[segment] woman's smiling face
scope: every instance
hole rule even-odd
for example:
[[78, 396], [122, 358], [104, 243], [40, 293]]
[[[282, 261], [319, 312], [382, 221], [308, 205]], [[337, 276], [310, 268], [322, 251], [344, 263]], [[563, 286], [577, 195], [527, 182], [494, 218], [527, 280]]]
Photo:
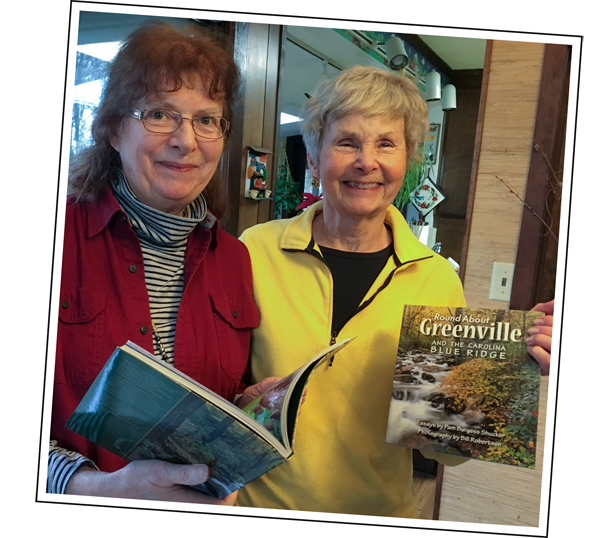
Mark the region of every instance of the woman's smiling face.
[[[184, 208], [200, 195], [214, 174], [223, 149], [223, 139], [208, 139], [197, 137], [190, 121], [183, 120], [177, 130], [172, 133], [153, 133], [146, 130], [142, 121], [127, 116], [123, 121], [117, 135], [111, 139], [111, 144], [120, 154], [123, 171], [132, 191], [141, 202], [162, 212], [181, 215]], [[156, 96], [145, 100], [138, 108], [143, 109], [158, 108], [179, 112], [184, 118], [191, 118], [200, 115], [223, 116], [223, 103], [209, 98], [201, 82], [197, 80], [193, 87], [182, 86], [177, 92], [161, 92]]]
[[323, 186], [325, 211], [332, 210], [339, 217], [349, 217], [353, 219], [369, 219], [385, 211], [395, 198], [401, 188], [406, 170], [406, 153], [403, 119], [390, 119], [379, 116], [370, 117], [359, 114], [352, 114], [333, 122], [325, 127], [318, 167], [309, 156], [309, 165], [312, 175], [320, 178]]

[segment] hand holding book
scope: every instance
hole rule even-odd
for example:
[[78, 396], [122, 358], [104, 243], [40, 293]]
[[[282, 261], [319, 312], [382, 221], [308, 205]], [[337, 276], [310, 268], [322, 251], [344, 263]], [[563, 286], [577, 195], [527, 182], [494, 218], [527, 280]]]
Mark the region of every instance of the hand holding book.
[[[233, 402], [242, 410], [260, 396], [264, 395], [268, 391], [283, 379], [282, 377], [267, 377], [258, 383], [249, 386], [237, 400]], [[298, 414], [301, 414], [301, 406], [305, 401], [308, 389], [304, 388], [301, 399]]]
[[540, 303], [533, 307], [531, 311], [539, 312], [543, 312], [545, 315], [535, 320], [535, 326], [528, 330], [530, 336], [526, 339], [527, 349], [528, 353], [537, 361], [541, 369], [541, 375], [547, 376], [549, 372], [551, 352], [554, 304], [554, 300], [544, 303]]
[[103, 472], [87, 467], [83, 467], [75, 473], [69, 481], [65, 493], [69, 494], [94, 496], [181, 502], [207, 504], [234, 505], [237, 497], [237, 491], [221, 499], [209, 496], [189, 487], [205, 483], [211, 474], [207, 466], [202, 464], [188, 465], [170, 463], [158, 460], [132, 461], [121, 469], [112, 473]]
[[[545, 354], [553, 319], [546, 319], [543, 325], [535, 322], [543, 318], [551, 318], [552, 305], [540, 305], [533, 311], [509, 310], [457, 307], [434, 307], [422, 305], [406, 305], [404, 314], [393, 381], [386, 442], [430, 452], [434, 452], [535, 469], [540, 383], [540, 367], [529, 354], [528, 334], [532, 334], [532, 344]], [[529, 332], [535, 328], [544, 328], [537, 331]]]
[[233, 402], [241, 409], [242, 409], [265, 392], [282, 379], [281, 377], [268, 377], [257, 383], [246, 388], [241, 396], [238, 400]]
[[[156, 491], [179, 496], [180, 489], [190, 485], [200, 493], [218, 498], [228, 505], [231, 493], [291, 457], [296, 420], [305, 395], [305, 386], [311, 373], [352, 340], [346, 339], [328, 347], [299, 368], [282, 379], [270, 378], [246, 389], [236, 406], [131, 342], [116, 349], [66, 424], [67, 428], [130, 462], [141, 460], [148, 466], [147, 485], [165, 489]], [[138, 466], [130, 463], [112, 475], [99, 472], [81, 471], [75, 478], [76, 493], [104, 496], [125, 496], [137, 498], [163, 498], [140, 496]], [[196, 473], [195, 467], [186, 464], [207, 464], [211, 475], [191, 478], [189, 472]], [[192, 498], [189, 502], [207, 502], [204, 496]], [[146, 460], [162, 460], [160, 465]]]

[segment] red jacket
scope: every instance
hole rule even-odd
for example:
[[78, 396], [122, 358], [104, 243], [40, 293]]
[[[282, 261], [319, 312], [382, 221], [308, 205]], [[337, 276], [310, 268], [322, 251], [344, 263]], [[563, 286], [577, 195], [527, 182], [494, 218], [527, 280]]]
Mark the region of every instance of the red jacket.
[[[121, 209], [108, 188], [100, 201], [92, 204], [78, 204], [69, 198], [67, 206], [60, 301], [51, 431], [51, 439], [58, 440], [58, 446], [81, 453], [96, 463], [101, 470], [111, 472], [125, 466], [125, 461], [66, 429], [64, 425], [115, 348], [131, 340], [153, 353], [151, 320], [141, 247], [125, 213]], [[177, 368], [230, 401], [240, 387], [242, 376], [247, 374], [251, 329], [258, 326], [260, 317], [253, 296], [250, 259], [246, 247], [215, 224], [212, 229], [197, 226], [189, 236], [185, 260], [184, 289], [177, 320], [175, 344], [175, 364]]]

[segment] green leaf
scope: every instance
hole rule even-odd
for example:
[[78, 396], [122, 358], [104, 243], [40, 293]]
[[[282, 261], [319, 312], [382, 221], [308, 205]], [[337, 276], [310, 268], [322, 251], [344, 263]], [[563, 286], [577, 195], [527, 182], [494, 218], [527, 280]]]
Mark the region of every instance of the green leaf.
[[410, 200], [410, 195], [420, 184], [426, 172], [426, 166], [427, 166], [423, 157], [424, 153], [424, 146], [419, 147], [420, 160], [413, 162], [409, 169], [406, 171], [403, 184], [393, 203], [394, 206], [401, 210], [403, 209]]

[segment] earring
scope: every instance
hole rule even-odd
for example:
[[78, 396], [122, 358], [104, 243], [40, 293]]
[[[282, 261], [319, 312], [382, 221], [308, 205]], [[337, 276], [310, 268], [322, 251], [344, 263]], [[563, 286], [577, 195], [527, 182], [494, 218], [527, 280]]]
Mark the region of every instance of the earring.
[[314, 189], [319, 188], [320, 184], [320, 179], [314, 176], [311, 176], [311, 183]]

